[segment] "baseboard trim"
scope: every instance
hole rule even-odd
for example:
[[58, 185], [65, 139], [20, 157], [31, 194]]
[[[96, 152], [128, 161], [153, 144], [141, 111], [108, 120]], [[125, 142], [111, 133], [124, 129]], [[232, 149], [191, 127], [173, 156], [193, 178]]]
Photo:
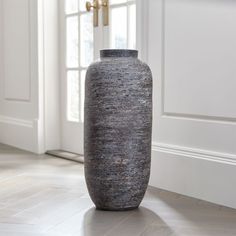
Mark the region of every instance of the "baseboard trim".
[[153, 142], [152, 145], [152, 149], [155, 151], [164, 152], [173, 154], [180, 155], [193, 158], [202, 159], [211, 161], [215, 161], [227, 164], [235, 164], [236, 166], [236, 155], [234, 154], [224, 153], [211, 151], [207, 150], [192, 148], [181, 146], [173, 145], [162, 143]]
[[156, 187], [170, 191], [204, 200], [229, 207], [236, 208], [236, 188], [235, 190], [236, 182], [236, 156], [232, 154], [222, 153], [196, 149], [189, 148], [166, 144], [160, 143], [154, 143], [152, 150], [152, 159], [150, 185]]
[[37, 128], [38, 124], [37, 120], [28, 120], [5, 116], [0, 116], [0, 141], [1, 143], [16, 147], [25, 150], [32, 152], [36, 152], [37, 154]]

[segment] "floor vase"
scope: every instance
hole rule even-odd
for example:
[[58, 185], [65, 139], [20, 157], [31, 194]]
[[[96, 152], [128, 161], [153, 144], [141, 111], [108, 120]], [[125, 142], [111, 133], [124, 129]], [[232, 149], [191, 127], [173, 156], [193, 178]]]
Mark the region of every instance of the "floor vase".
[[100, 60], [90, 65], [87, 71], [85, 85], [84, 135], [85, 173], [86, 182], [90, 196], [92, 200], [98, 209], [107, 210], [127, 210], [137, 208], [140, 204], [144, 196], [148, 183], [150, 174], [151, 152], [152, 118], [152, 75], [148, 66], [137, 58], [138, 54], [137, 50], [100, 50]]

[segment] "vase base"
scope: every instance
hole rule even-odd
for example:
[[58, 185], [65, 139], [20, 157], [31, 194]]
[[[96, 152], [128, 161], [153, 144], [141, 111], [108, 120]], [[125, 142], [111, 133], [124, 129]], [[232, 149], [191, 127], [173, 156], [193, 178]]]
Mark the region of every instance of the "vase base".
[[128, 211], [137, 209], [139, 206], [134, 206], [136, 207], [132, 207], [118, 208], [112, 208], [100, 207], [96, 207], [96, 210], [105, 211]]

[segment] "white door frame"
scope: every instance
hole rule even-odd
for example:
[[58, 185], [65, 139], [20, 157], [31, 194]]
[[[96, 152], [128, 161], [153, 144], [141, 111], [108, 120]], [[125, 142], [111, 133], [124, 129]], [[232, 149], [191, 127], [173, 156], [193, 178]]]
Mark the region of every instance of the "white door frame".
[[59, 32], [58, 11], [58, 0], [37, 0], [37, 7], [38, 29], [37, 33], [38, 43], [38, 91], [38, 124], [36, 133], [37, 139], [36, 147], [39, 154], [44, 153], [48, 150], [59, 149], [61, 144], [60, 135], [60, 116], [59, 79], [59, 43], [58, 36]]

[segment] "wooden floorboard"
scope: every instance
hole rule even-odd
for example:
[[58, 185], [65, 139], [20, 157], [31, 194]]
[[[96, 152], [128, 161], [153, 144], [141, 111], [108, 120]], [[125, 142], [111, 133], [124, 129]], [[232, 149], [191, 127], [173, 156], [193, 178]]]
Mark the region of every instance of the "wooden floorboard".
[[236, 210], [224, 207], [188, 197], [149, 187], [141, 206], [138, 210], [123, 212], [109, 212], [97, 211], [89, 197], [86, 187], [84, 176], [83, 165], [78, 163], [46, 155], [37, 155], [4, 145], [0, 143], [0, 236], [96, 236], [152, 236], [156, 235], [165, 236], [181, 235], [186, 236], [236, 236]]

